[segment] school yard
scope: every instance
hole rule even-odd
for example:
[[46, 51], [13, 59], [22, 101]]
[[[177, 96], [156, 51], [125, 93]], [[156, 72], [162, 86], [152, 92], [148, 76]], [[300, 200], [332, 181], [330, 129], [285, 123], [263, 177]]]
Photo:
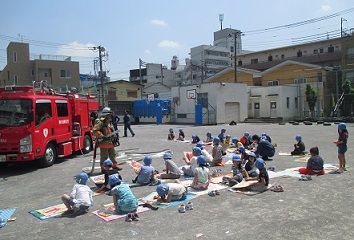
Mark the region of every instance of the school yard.
[[[194, 210], [178, 214], [177, 206], [141, 213], [139, 222], [125, 222], [124, 218], [107, 222], [90, 213], [96, 210], [103, 210], [103, 205], [112, 202], [112, 197], [102, 195], [94, 197], [94, 205], [87, 214], [71, 218], [63, 217], [40, 220], [29, 214], [29, 211], [61, 203], [61, 195], [65, 193], [69, 194], [75, 182], [73, 178], [84, 168], [91, 166], [92, 152], [84, 156], [78, 155], [65, 159], [49, 168], [39, 169], [30, 164], [14, 165], [0, 171], [0, 209], [9, 208], [17, 208], [13, 215], [17, 220], [0, 229], [0, 239], [121, 239], [283, 239], [354, 239], [354, 193], [353, 189], [354, 147], [354, 124], [347, 123], [349, 134], [347, 158], [348, 171], [341, 174], [328, 174], [314, 178], [310, 181], [300, 181], [295, 177], [270, 179], [271, 184], [279, 184], [284, 188], [284, 192], [275, 192], [269, 191], [253, 196], [247, 196], [222, 189], [219, 196], [212, 197], [205, 195], [193, 199]], [[272, 161], [266, 161], [267, 167], [274, 166], [276, 171], [307, 165], [290, 156], [279, 156], [277, 152], [291, 152], [297, 134], [301, 135], [308, 151], [310, 147], [318, 146], [325, 163], [338, 163], [336, 146], [332, 143], [337, 137], [337, 126], [309, 125], [248, 124], [207, 126], [153, 125], [132, 125], [137, 136], [121, 138], [121, 146], [116, 148], [118, 153], [128, 149], [134, 149], [138, 152], [154, 152], [170, 148], [173, 152], [173, 159], [179, 166], [183, 165], [182, 152], [191, 150], [191, 144], [166, 141], [169, 128], [173, 127], [177, 134], [179, 128], [183, 128], [187, 138], [195, 134], [204, 139], [207, 131], [211, 131], [215, 137], [224, 126], [232, 137], [241, 137], [245, 131], [255, 134], [267, 133], [278, 146]], [[154, 185], [131, 188], [137, 198], [145, 197], [155, 190]], [[126, 164], [122, 164], [123, 169], [121, 173], [124, 180], [132, 180], [135, 176], [132, 168]], [[163, 158], [154, 158], [152, 165], [160, 172], [163, 168]], [[231, 164], [221, 168], [224, 174], [231, 170]], [[95, 186], [91, 180], [88, 186]]]

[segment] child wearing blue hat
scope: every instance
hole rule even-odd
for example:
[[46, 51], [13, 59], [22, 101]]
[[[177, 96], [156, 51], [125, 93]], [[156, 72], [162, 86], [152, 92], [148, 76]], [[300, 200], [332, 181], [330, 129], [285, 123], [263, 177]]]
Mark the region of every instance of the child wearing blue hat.
[[105, 181], [104, 182], [100, 188], [95, 191], [98, 192], [98, 193], [104, 190], [108, 190], [110, 189], [109, 182], [109, 176], [115, 174], [117, 174], [120, 179], [122, 179], [122, 178], [117, 169], [113, 168], [113, 162], [109, 159], [108, 159], [103, 162], [104, 173], [104, 177]]
[[162, 174], [160, 176], [161, 179], [176, 179], [180, 178], [181, 173], [178, 167], [174, 161], [173, 161], [170, 153], [168, 152], [166, 152], [163, 157], [163, 159], [165, 162], [165, 169], [162, 171], [167, 172]]
[[138, 183], [141, 185], [147, 185], [149, 184], [154, 185], [158, 184], [158, 180], [155, 178], [156, 170], [151, 166], [152, 160], [151, 156], [145, 156], [143, 161], [144, 163], [144, 165], [139, 168], [141, 169], [134, 168], [134, 171], [138, 174], [137, 177], [133, 180], [133, 183]]
[[297, 135], [295, 138], [295, 140], [298, 142], [294, 144], [294, 149], [291, 153], [291, 155], [302, 155], [306, 153], [304, 153], [305, 151], [305, 145], [303, 141], [302, 142], [302, 137], [301, 135]]
[[220, 139], [217, 137], [213, 139], [213, 143], [214, 145], [212, 150], [212, 154], [213, 160], [211, 164], [213, 166], [225, 166], [225, 165], [222, 161], [222, 156], [226, 154], [225, 153], [222, 146], [220, 144]]
[[193, 177], [194, 175], [194, 171], [198, 166], [197, 161], [197, 157], [201, 155], [201, 149], [198, 147], [194, 147], [192, 150], [193, 157], [189, 159], [188, 159], [186, 155], [183, 159], [188, 166], [189, 164], [189, 168], [183, 167], [182, 170], [183, 171], [185, 176]]
[[204, 144], [208, 145], [212, 145], [213, 141], [213, 137], [211, 132], [209, 130], [206, 134], [206, 138], [207, 137], [205, 141], [204, 140]]
[[199, 155], [201, 156], [198, 156], [197, 161], [198, 167], [194, 169], [194, 178], [192, 183], [191, 186], [194, 189], [200, 190], [204, 190], [208, 189], [209, 184], [210, 180], [210, 173], [209, 169], [206, 165], [207, 163], [205, 158], [203, 155]]
[[219, 138], [221, 143], [224, 143], [225, 138], [226, 128], [222, 128], [220, 134], [218, 135], [218, 139]]
[[240, 138], [240, 141], [246, 149], [247, 148], [250, 146], [251, 142], [250, 133], [246, 132], [245, 132], [243, 136]]
[[78, 175], [76, 179], [76, 183], [73, 188], [71, 193], [68, 197], [66, 194], [62, 195], [62, 200], [68, 210], [63, 213], [64, 215], [73, 214], [81, 212], [87, 212], [89, 208], [92, 204], [92, 190], [86, 185], [89, 180], [88, 175], [83, 172]]
[[348, 131], [344, 122], [342, 122], [338, 124], [338, 140], [337, 140], [333, 142], [338, 148], [338, 149], [339, 169], [334, 173], [343, 173], [343, 171], [346, 171], [346, 167], [345, 169], [346, 163], [345, 154], [347, 150], [347, 143], [348, 135]]
[[178, 140], [183, 141], [185, 140], [185, 136], [184, 132], [182, 128], [180, 128], [179, 131], [179, 135]]
[[223, 177], [223, 183], [229, 185], [230, 187], [235, 185], [243, 181], [243, 175], [245, 170], [241, 163], [242, 161], [241, 156], [237, 154], [235, 155], [234, 155], [232, 159], [233, 163], [232, 167], [233, 177]]
[[161, 184], [157, 186], [156, 191], [159, 197], [156, 201], [163, 202], [169, 202], [176, 201], [185, 200], [187, 196], [187, 189], [179, 180], [175, 180], [175, 181], [176, 182], [172, 183]]
[[169, 129], [168, 140], [174, 140], [175, 136], [175, 134], [173, 128], [171, 128]]
[[126, 222], [127, 221], [131, 222], [133, 220], [137, 221], [139, 220], [138, 215], [136, 211], [138, 207], [138, 202], [134, 195], [133, 194], [129, 186], [125, 184], [121, 184], [121, 180], [119, 179], [117, 175], [111, 175], [109, 178], [109, 183], [111, 187], [111, 189], [108, 193], [109, 196], [113, 196], [113, 202], [115, 207], [115, 211], [119, 214], [127, 214], [126, 218]]
[[192, 135], [192, 143], [195, 144], [199, 142], [200, 140], [199, 136], [195, 135]]
[[245, 179], [246, 181], [253, 180], [258, 180], [258, 182], [249, 187], [247, 187], [253, 191], [261, 192], [265, 191], [268, 187], [269, 183], [269, 176], [267, 170], [266, 171], [264, 160], [261, 158], [257, 158], [254, 164], [259, 171], [259, 174], [257, 178], [250, 178], [250, 177]]
[[248, 155], [248, 160], [245, 165], [245, 168], [244, 177], [247, 178], [257, 179], [258, 175], [258, 173], [257, 169], [255, 165], [256, 158], [256, 154], [254, 152], [250, 152]]

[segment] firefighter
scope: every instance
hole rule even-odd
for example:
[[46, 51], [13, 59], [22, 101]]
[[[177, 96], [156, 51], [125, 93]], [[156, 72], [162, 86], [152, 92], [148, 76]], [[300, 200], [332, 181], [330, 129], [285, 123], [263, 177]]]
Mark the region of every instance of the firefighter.
[[109, 158], [113, 163], [113, 168], [114, 168], [118, 170], [122, 170], [122, 168], [117, 167], [117, 163], [115, 159], [116, 156], [114, 147], [119, 145], [119, 139], [115, 138], [114, 139], [115, 134], [112, 135], [113, 131], [114, 133], [114, 128], [111, 119], [112, 113], [111, 108], [107, 107], [104, 107], [101, 113], [101, 116], [97, 119], [96, 119], [93, 131], [94, 136], [98, 138], [99, 145], [100, 149], [100, 161], [101, 171], [104, 172], [103, 163], [105, 160]]

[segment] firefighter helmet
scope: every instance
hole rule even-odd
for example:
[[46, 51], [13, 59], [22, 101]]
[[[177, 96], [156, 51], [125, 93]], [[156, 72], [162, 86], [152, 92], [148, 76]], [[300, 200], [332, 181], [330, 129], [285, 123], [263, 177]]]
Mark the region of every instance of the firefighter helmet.
[[103, 108], [103, 109], [101, 113], [101, 116], [105, 116], [109, 114], [112, 114], [112, 111], [110, 107], [107, 107]]

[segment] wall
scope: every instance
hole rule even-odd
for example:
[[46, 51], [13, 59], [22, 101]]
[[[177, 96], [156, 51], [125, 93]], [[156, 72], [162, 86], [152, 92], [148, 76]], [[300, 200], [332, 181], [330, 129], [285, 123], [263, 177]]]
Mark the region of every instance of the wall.
[[[195, 111], [195, 99], [187, 99], [186, 94], [187, 90], [196, 89], [196, 93], [208, 93], [208, 101], [210, 105], [209, 108], [211, 111], [215, 109], [216, 111], [216, 118], [215, 120], [217, 124], [221, 124], [225, 123], [225, 103], [238, 103], [239, 107], [239, 116], [236, 116], [235, 119], [239, 119], [242, 123], [248, 116], [247, 103], [248, 102], [247, 89], [247, 85], [239, 83], [216, 83], [206, 83], [198, 85], [185, 86], [181, 87], [173, 87], [171, 90], [172, 99], [171, 106], [175, 112], [172, 118], [177, 123], [194, 123]], [[177, 118], [177, 114], [185, 114], [188, 116], [185, 118]], [[206, 112], [205, 108], [203, 108], [203, 112]]]

